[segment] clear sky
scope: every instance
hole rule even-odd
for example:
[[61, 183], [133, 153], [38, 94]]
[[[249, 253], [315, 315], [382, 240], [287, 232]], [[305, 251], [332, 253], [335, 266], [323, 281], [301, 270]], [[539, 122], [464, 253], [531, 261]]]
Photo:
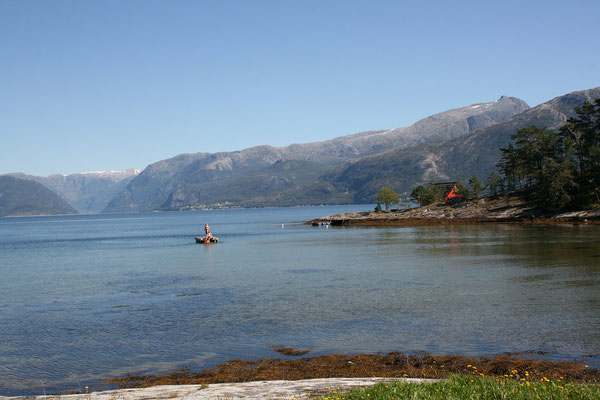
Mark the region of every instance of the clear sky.
[[520, 98], [533, 106], [568, 92], [600, 86], [600, 42], [598, 34], [599, 1], [478, 1], [224, 0], [205, 1], [149, 0], [0, 0], [0, 173], [21, 172], [38, 175], [145, 167], [150, 163], [182, 153], [229, 151], [264, 144], [277, 146], [321, 140], [362, 131], [407, 126], [430, 114], [508, 95]]

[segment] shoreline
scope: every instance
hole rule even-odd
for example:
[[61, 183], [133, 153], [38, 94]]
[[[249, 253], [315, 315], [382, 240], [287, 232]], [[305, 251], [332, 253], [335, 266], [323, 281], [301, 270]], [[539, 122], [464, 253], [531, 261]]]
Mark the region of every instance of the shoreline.
[[450, 225], [454, 224], [459, 225], [494, 224], [515, 224], [538, 225], [600, 225], [600, 219], [560, 218], [537, 218], [533, 219], [521, 218], [508, 218], [504, 219], [482, 218], [397, 218], [393, 215], [388, 218], [366, 218], [343, 214], [328, 216], [304, 222], [303, 224], [317, 226], [320, 224], [328, 224], [332, 226], [404, 226], [427, 225]]
[[[92, 387], [92, 392], [68, 392], [64, 394], [49, 394], [0, 396], [0, 400], [35, 399], [45, 400], [62, 398], [76, 400], [138, 400], [162, 398], [178, 399], [243, 398], [247, 399], [272, 398], [308, 398], [325, 394], [332, 388], [346, 390], [354, 386], [372, 385], [381, 382], [404, 381], [423, 382], [443, 379], [452, 375], [471, 376], [521, 380], [525, 378], [535, 381], [545, 380], [587, 384], [600, 384], [600, 370], [589, 366], [583, 361], [555, 361], [543, 358], [546, 354], [542, 352], [532, 352], [474, 357], [455, 355], [413, 355], [397, 352], [386, 354], [328, 354], [309, 357], [265, 358], [254, 360], [230, 360], [211, 369], [196, 371], [182, 369], [162, 374], [132, 375], [106, 380], [97, 386]], [[117, 389], [102, 390], [102, 385], [117, 385]], [[596, 358], [600, 356], [593, 354], [588, 358]]]
[[497, 196], [489, 196], [468, 200], [454, 200], [447, 202], [441, 202], [424, 206], [377, 212], [371, 211], [343, 213], [323, 217], [304, 222], [306, 224], [316, 226], [327, 224], [334, 226], [391, 226], [414, 225], [467, 224], [488, 224], [492, 223], [515, 224], [569, 224], [600, 225], [600, 207], [588, 210], [550, 211], [541, 209], [521, 196], [515, 195], [507, 198], [501, 198]]
[[[449, 355], [409, 354], [398, 352], [391, 352], [386, 354], [325, 354], [308, 357], [262, 358], [255, 360], [230, 360], [213, 368], [196, 372], [186, 369], [181, 369], [163, 374], [133, 375], [105, 380], [103, 384], [115, 384], [122, 388], [146, 387], [176, 383], [203, 384], [257, 381], [317, 379], [330, 378], [358, 378], [369, 377], [438, 379], [446, 377], [451, 374], [496, 376], [513, 375], [517, 378], [526, 373], [533, 378], [563, 379], [575, 382], [600, 382], [600, 370], [589, 366], [585, 361], [556, 361], [546, 358], [547, 354], [543, 352], [514, 353], [476, 357], [470, 357], [453, 354]], [[600, 355], [590, 355], [589, 358], [596, 358]]]
[[168, 399], [203, 400], [214, 399], [243, 399], [247, 400], [262, 399], [310, 399], [326, 395], [334, 391], [344, 392], [356, 387], [367, 387], [382, 383], [402, 381], [407, 382], [420, 383], [435, 382], [439, 380], [411, 378], [392, 379], [379, 377], [365, 377], [363, 378], [330, 378], [318, 379], [262, 381], [211, 384], [207, 385], [195, 384], [164, 385], [133, 389], [122, 389], [63, 395], [10, 396], [0, 396], [0, 400], [25, 400], [32, 399], [47, 400], [51, 399], [56, 400], [62, 399], [69, 400], [145, 400]]

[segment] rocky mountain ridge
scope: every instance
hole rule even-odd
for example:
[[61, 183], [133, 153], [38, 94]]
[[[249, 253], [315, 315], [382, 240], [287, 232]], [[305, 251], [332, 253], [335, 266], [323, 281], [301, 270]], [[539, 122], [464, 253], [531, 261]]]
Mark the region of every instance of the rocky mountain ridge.
[[[158, 209], [177, 209], [215, 204], [226, 198], [236, 199], [233, 204], [241, 206], [289, 205], [298, 204], [293, 198], [281, 201], [286, 193], [296, 191], [307, 185], [298, 183], [309, 178], [315, 183], [314, 175], [330, 173], [332, 169], [339, 168], [356, 159], [391, 149], [406, 148], [421, 143], [454, 138], [484, 127], [503, 121], [529, 108], [522, 100], [504, 96], [496, 101], [472, 105], [436, 114], [421, 120], [409, 127], [365, 132], [307, 144], [294, 144], [284, 147], [259, 146], [233, 152], [184, 154], [152, 164], [134, 178], [124, 190], [112, 199], [104, 212], [124, 212], [147, 211]], [[282, 190], [265, 193], [265, 186], [272, 187], [269, 182], [281, 181], [279, 174], [267, 169], [281, 161], [301, 161], [305, 163], [301, 169], [297, 169], [293, 184]], [[232, 188], [241, 186], [234, 183], [252, 175], [255, 185], [243, 185], [243, 192], [236, 192]]]

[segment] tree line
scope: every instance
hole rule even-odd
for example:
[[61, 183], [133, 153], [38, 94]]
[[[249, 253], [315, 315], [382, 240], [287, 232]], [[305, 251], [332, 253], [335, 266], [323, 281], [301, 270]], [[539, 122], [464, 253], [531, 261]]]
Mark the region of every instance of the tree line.
[[528, 190], [535, 199], [548, 208], [563, 208], [567, 206], [585, 207], [600, 202], [600, 99], [596, 99], [594, 103], [584, 102], [583, 106], [574, 108], [577, 117], [571, 118], [556, 132], [548, 129], [531, 126], [521, 129], [510, 138], [514, 141], [506, 148], [501, 148], [502, 155], [498, 166], [502, 175], [500, 183], [504, 191]]

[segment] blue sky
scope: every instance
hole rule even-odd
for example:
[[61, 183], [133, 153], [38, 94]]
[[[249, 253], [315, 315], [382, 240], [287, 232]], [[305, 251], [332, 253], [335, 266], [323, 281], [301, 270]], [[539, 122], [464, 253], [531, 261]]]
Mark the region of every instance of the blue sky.
[[277, 146], [323, 140], [360, 131], [407, 126], [428, 115], [469, 104], [494, 100], [503, 95], [519, 97], [533, 106], [568, 92], [600, 86], [600, 47], [597, 29], [600, 1], [350, 1], [223, 0], [207, 1], [158, 1], [146, 0], [60, 1], [0, 0], [0, 173], [19, 171], [37, 175], [145, 167], [150, 163], [182, 153], [229, 151], [264, 144]]

